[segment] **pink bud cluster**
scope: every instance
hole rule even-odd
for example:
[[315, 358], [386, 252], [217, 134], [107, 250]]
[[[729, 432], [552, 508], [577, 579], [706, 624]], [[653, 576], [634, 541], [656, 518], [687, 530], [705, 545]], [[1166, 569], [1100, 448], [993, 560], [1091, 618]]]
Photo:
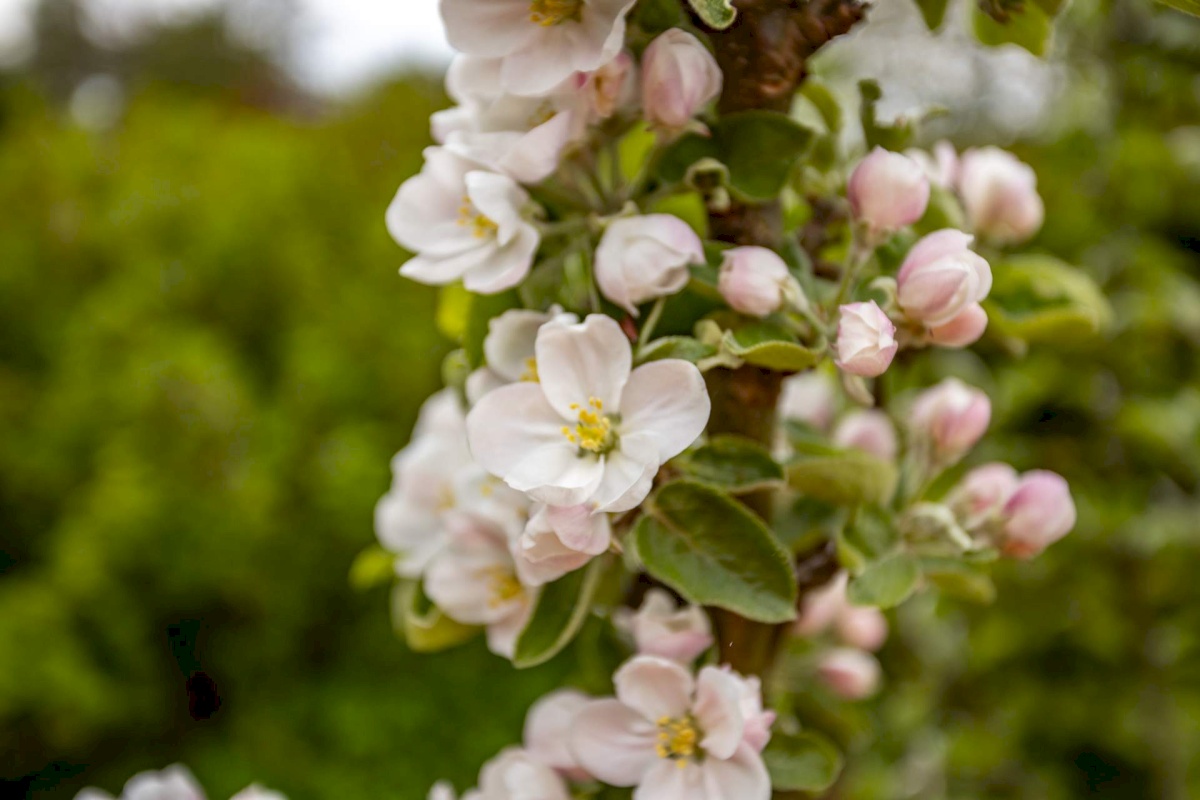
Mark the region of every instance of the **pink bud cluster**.
[[1067, 535], [1075, 525], [1077, 514], [1067, 482], [1058, 474], [1044, 470], [1033, 470], [1020, 475], [1011, 466], [1001, 463], [991, 463], [979, 467], [968, 473], [948, 497], [947, 502], [967, 529], [980, 532], [991, 537], [1004, 554], [1014, 558], [1027, 559], [1037, 555], [1050, 545]]

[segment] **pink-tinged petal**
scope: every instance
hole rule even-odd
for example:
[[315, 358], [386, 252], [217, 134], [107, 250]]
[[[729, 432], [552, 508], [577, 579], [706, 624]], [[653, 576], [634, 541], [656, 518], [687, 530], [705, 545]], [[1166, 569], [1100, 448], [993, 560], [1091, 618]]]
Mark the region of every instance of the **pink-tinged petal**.
[[740, 707], [741, 700], [739, 686], [736, 679], [729, 673], [718, 668], [709, 666], [701, 670], [696, 685], [696, 697], [692, 712], [700, 728], [706, 734], [700, 744], [708, 756], [720, 759], [731, 758], [743, 738], [744, 722]]
[[570, 141], [574, 123], [573, 114], [568, 111], [556, 114], [549, 120], [524, 134], [498, 163], [499, 169], [521, 182], [527, 184], [537, 184], [556, 172], [564, 150]]
[[603, 478], [589, 501], [596, 511], [616, 513], [627, 511], [638, 506], [650, 492], [654, 478], [659, 468], [658, 450], [654, 442], [642, 433], [622, 437], [619, 447], [605, 456]]
[[771, 794], [770, 778], [760, 754], [748, 745], [740, 745], [732, 758], [726, 760], [714, 759], [707, 759], [700, 767], [704, 774], [705, 800], [770, 800]]
[[584, 780], [588, 777], [579, 766], [570, 748], [569, 736], [576, 714], [592, 702], [589, 696], [578, 691], [568, 689], [556, 691], [546, 695], [534, 703], [527, 714], [524, 727], [523, 737], [526, 750], [537, 760], [565, 774], [575, 780]]
[[930, 341], [939, 346], [957, 348], [969, 346], [981, 338], [988, 325], [988, 318], [985, 310], [976, 302], [965, 308], [956, 316], [944, 324], [930, 328], [929, 333]]
[[517, 639], [527, 623], [532, 610], [532, 599], [527, 599], [515, 610], [499, 620], [488, 625], [486, 632], [486, 638], [489, 650], [493, 653], [505, 658], [511, 659], [515, 651], [515, 646]]
[[657, 727], [640, 714], [615, 699], [606, 699], [593, 702], [576, 712], [569, 736], [570, 748], [578, 764], [589, 773], [605, 783], [617, 786], [632, 786], [641, 782], [647, 771], [660, 760], [656, 753]]
[[674, 661], [654, 656], [639, 655], [632, 658], [616, 671], [613, 679], [617, 697], [621, 702], [640, 713], [648, 720], [655, 722], [664, 717], [677, 718], [684, 716], [690, 709], [695, 681], [686, 669]]
[[440, 10], [448, 40], [455, 49], [474, 56], [494, 57], [507, 55], [524, 47], [537, 35], [540, 26], [529, 22], [529, 0], [440, 0]]
[[495, 389], [479, 400], [467, 416], [466, 423], [469, 446], [475, 459], [487, 471], [504, 479], [523, 461], [551, 445], [568, 444], [561, 431], [563, 421], [546, 400], [538, 383], [515, 383]]
[[602, 402], [602, 413], [619, 413], [622, 391], [630, 375], [632, 353], [629, 341], [616, 321], [605, 315], [591, 314], [582, 323], [572, 324], [557, 319], [540, 328], [535, 347], [542, 388], [549, 403], [565, 420], [576, 421], [580, 406], [586, 407], [592, 397]]
[[[539, 96], [548, 94], [575, 72], [577, 59], [574, 49], [577, 44], [570, 35], [571, 28], [565, 23], [561, 26], [533, 26], [538, 29], [529, 45], [520, 50], [509, 53], [503, 60], [500, 79], [505, 90], [518, 95]], [[599, 50], [593, 46], [592, 51]]]
[[651, 438], [656, 446], [660, 463], [678, 454], [691, 445], [702, 432], [708, 421], [711, 409], [711, 403], [701, 372], [692, 364], [683, 360], [667, 359], [648, 363], [637, 368], [630, 375], [621, 398], [622, 430]]
[[[649, 770], [644, 779], [634, 793], [633, 800], [716, 800], [706, 789], [703, 767], [695, 762], [684, 762], [662, 759]], [[741, 800], [732, 797], [727, 800]]]
[[580, 456], [575, 447], [562, 438], [560, 442], [554, 442], [533, 452], [512, 468], [505, 479], [510, 487], [528, 493], [533, 499], [552, 505], [576, 505], [586, 502], [594, 494], [604, 475], [604, 467], [602, 461], [590, 455]]
[[970, 248], [975, 239], [972, 235], [953, 229], [943, 229], [927, 235], [917, 242], [909, 251], [897, 275], [898, 282], [904, 280], [911, 271], [917, 267], [932, 263], [944, 257], [956, 255]]
[[606, 551], [611, 544], [611, 527], [606, 515], [593, 513], [587, 504], [567, 507], [547, 506], [544, 511], [548, 522], [564, 545], [574, 550], [592, 555], [597, 555]]
[[528, 273], [532, 265], [534, 256], [540, 243], [540, 237], [535, 228], [524, 223], [518, 230], [512, 241], [500, 248], [492, 249], [489, 261], [472, 269], [463, 276], [464, 285], [468, 290], [483, 294], [494, 294], [513, 287], [520, 283]]

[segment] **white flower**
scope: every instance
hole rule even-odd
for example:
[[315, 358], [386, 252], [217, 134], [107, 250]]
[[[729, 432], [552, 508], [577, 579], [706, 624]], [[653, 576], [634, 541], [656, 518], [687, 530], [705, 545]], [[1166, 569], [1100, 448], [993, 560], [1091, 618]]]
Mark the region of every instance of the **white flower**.
[[513, 548], [517, 571], [523, 583], [530, 586], [541, 586], [585, 565], [595, 556], [607, 551], [611, 542], [611, 528], [606, 514], [593, 512], [586, 504], [566, 507], [544, 506], [535, 511]]
[[651, 299], [676, 293], [686, 285], [689, 279], [688, 265], [704, 263], [705, 259], [702, 242], [695, 232], [682, 220], [667, 213], [617, 219], [610, 224], [602, 237], [595, 254], [595, 278], [600, 291], [608, 299], [624, 308], [634, 316], [639, 315], [635, 305]]
[[620, 609], [614, 619], [615, 624], [632, 637], [639, 654], [654, 655], [688, 664], [713, 644], [710, 619], [700, 606], [687, 604], [679, 607], [670, 594], [658, 587], [648, 590], [639, 609], [635, 613], [628, 609]]
[[285, 796], [278, 792], [261, 787], [256, 784], [252, 784], [233, 796], [230, 800], [286, 800]]
[[730, 666], [726, 665], [721, 668], [734, 679], [738, 690], [740, 710], [744, 724], [743, 741], [755, 750], [760, 752], [765, 749], [771, 737], [771, 730], [776, 718], [775, 711], [763, 709], [761, 681], [757, 676], [742, 676], [732, 671]]
[[523, 209], [529, 202], [529, 195], [510, 177], [487, 171], [484, 165], [446, 147], [432, 147], [426, 149], [423, 171], [402, 184], [386, 213], [387, 228], [397, 243], [417, 254], [401, 267], [401, 274], [422, 283], [439, 285], [461, 280], [468, 290], [489, 295], [516, 286], [528, 273], [540, 241], [536, 228], [523, 218]]
[[702, 376], [696, 366], [681, 360], [658, 360], [633, 369], [630, 344], [616, 321], [604, 315], [591, 315], [579, 325], [552, 320], [539, 329], [535, 347], [540, 383], [515, 383], [492, 391], [477, 403], [466, 419], [471, 450], [482, 466], [514, 488], [542, 502], [562, 506], [588, 504], [598, 511], [624, 511], [636, 507], [646, 497], [660, 465], [692, 444], [706, 425], [711, 406]]
[[510, 533], [497, 523], [477, 514], [455, 513], [447, 518], [448, 546], [429, 565], [425, 578], [425, 590], [430, 599], [449, 617], [463, 624], [487, 626], [488, 649], [501, 656], [512, 658], [517, 637], [527, 622], [535, 593], [520, 582], [510, 550]]
[[569, 733], [575, 714], [589, 703], [592, 698], [580, 692], [568, 689], [555, 691], [541, 698], [531, 706], [525, 720], [523, 738], [526, 751], [533, 759], [554, 769], [570, 780], [582, 781], [590, 778], [589, 774], [580, 767], [569, 746]]
[[[445, 781], [439, 781], [431, 787], [426, 800], [457, 800], [457, 796], [451, 784]], [[466, 800], [466, 795], [463, 799]]]
[[637, 786], [632, 798], [639, 800], [768, 800], [771, 794], [770, 779], [758, 750], [746, 740], [746, 723], [742, 713], [744, 685], [731, 671], [705, 666], [695, 680], [687, 669], [671, 660], [650, 656], [636, 656], [619, 669], [614, 677], [616, 698], [594, 701], [576, 714], [571, 734], [571, 746], [581, 765], [603, 782], [618, 786]]
[[463, 800], [572, 800], [571, 795], [564, 781], [555, 770], [533, 758], [529, 753], [519, 748], [508, 748], [484, 765], [480, 773], [478, 792], [465, 794]]
[[[186, 767], [178, 763], [159, 771], [146, 771], [133, 776], [125, 785], [118, 800], [205, 800], [204, 792]], [[100, 790], [93, 788], [87, 788], [76, 794], [76, 800], [110, 800], [111, 796]]]
[[521, 381], [537, 382], [538, 378], [535, 348], [537, 333], [541, 326], [553, 319], [560, 318], [567, 323], [575, 323], [579, 319], [573, 314], [565, 314], [557, 304], [545, 312], [523, 309], [511, 309], [490, 320], [488, 333], [485, 338], [483, 347], [487, 366], [477, 370], [469, 376], [466, 388], [469, 400], [473, 403], [489, 391], [505, 384]]
[[464, 53], [497, 59], [498, 80], [505, 91], [526, 95], [544, 95], [576, 72], [591, 72], [606, 64], [622, 50], [625, 34], [625, 16], [636, 0], [441, 0], [440, 7], [450, 45]]

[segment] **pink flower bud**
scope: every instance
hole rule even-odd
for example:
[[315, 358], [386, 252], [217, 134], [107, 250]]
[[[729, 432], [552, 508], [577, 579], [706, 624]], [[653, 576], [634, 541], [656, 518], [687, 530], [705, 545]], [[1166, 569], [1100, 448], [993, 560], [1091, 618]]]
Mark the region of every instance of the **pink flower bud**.
[[1004, 520], [1002, 550], [1006, 555], [1023, 559], [1031, 558], [1069, 533], [1076, 523], [1076, 511], [1067, 482], [1058, 474], [1043, 470], [1034, 470], [1024, 474], [1002, 510]]
[[931, 183], [945, 189], [952, 189], [956, 180], [958, 169], [958, 156], [952, 144], [945, 140], [940, 140], [933, 146], [932, 153], [917, 149], [906, 150], [905, 154], [918, 163], [922, 168]]
[[967, 528], [972, 528], [1000, 511], [1018, 486], [1018, 475], [1015, 469], [1006, 463], [992, 462], [976, 468], [967, 473], [949, 495], [946, 502]]
[[614, 620], [618, 628], [629, 634], [633, 639], [638, 653], [657, 656], [688, 664], [713, 644], [710, 621], [704, 610], [696, 605], [678, 606], [673, 598], [663, 589], [652, 588], [646, 594], [642, 604], [636, 612], [620, 608]]
[[982, 336], [988, 325], [988, 318], [986, 312], [979, 303], [974, 303], [965, 308], [949, 322], [929, 329], [929, 338], [932, 343], [939, 346], [951, 348], [962, 348], [975, 343]]
[[1017, 243], [1028, 239], [1041, 227], [1044, 217], [1044, 204], [1036, 189], [1036, 172], [1010, 153], [995, 147], [985, 147], [966, 151], [962, 156], [958, 178], [958, 190], [970, 223], [978, 234], [991, 240], [1002, 243]]
[[847, 304], [841, 306], [836, 343], [837, 357], [834, 362], [839, 368], [848, 373], [865, 377], [874, 377], [882, 374], [887, 370], [899, 346], [894, 337], [896, 330], [895, 326], [874, 301]]
[[908, 317], [932, 327], [947, 325], [970, 306], [983, 300], [991, 289], [992, 281], [991, 271], [987, 261], [969, 249], [974, 237], [957, 230], [944, 229], [927, 235], [914, 245], [903, 262], [897, 276], [897, 301]]
[[701, 264], [705, 260], [701, 238], [681, 219], [667, 213], [616, 219], [608, 226], [595, 252], [594, 271], [599, 290], [607, 298], [637, 316], [637, 304], [680, 291], [689, 281], [689, 264]]
[[832, 435], [833, 442], [841, 447], [858, 449], [887, 461], [893, 460], [897, 452], [897, 441], [894, 427], [888, 416], [879, 410], [869, 409], [853, 411], [847, 414], [837, 423]]
[[832, 379], [822, 371], [808, 371], [788, 377], [784, 380], [778, 409], [778, 414], [781, 419], [802, 422], [820, 430], [826, 430], [833, 420], [838, 400], [836, 385]]
[[937, 463], [944, 465], [956, 462], [974, 446], [985, 432], [990, 421], [991, 409], [990, 402], [986, 394], [954, 378], [949, 378], [921, 393], [914, 403], [909, 421], [914, 432], [928, 441], [932, 449], [932, 455]]
[[818, 669], [818, 676], [836, 693], [847, 700], [859, 700], [870, 696], [877, 690], [881, 676], [881, 669], [877, 660], [868, 653], [853, 648], [838, 648], [831, 650], [822, 657]]
[[644, 51], [642, 65], [642, 100], [645, 117], [652, 127], [667, 132], [677, 132], [686, 128], [697, 113], [721, 92], [722, 74], [715, 60], [702, 43], [692, 35], [680, 29], [671, 29], [658, 36]]
[[885, 643], [889, 632], [889, 628], [886, 618], [878, 608], [851, 606], [847, 605], [836, 621], [837, 632], [842, 640], [849, 646], [867, 651], [876, 651]]
[[718, 282], [719, 291], [732, 308], [745, 314], [762, 317], [778, 310], [784, 303], [789, 292], [795, 294], [800, 292], [783, 259], [770, 249], [760, 247], [748, 246], [733, 248], [724, 252]]
[[929, 182], [921, 165], [905, 155], [888, 151], [878, 146], [857, 165], [850, 178], [847, 191], [855, 218], [863, 222], [874, 232], [891, 232], [915, 222], [925, 213], [930, 194]]

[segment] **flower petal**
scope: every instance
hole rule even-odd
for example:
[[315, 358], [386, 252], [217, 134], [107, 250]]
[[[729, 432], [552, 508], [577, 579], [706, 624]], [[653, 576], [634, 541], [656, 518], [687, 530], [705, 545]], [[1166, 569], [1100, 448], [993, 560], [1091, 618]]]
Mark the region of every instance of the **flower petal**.
[[771, 794], [770, 778], [760, 754], [748, 745], [741, 744], [731, 759], [725, 760], [711, 758], [706, 760], [700, 768], [704, 774], [705, 797], [709, 800], [770, 800]]
[[655, 750], [657, 729], [654, 724], [616, 699], [605, 699], [592, 702], [577, 712], [570, 730], [570, 748], [580, 766], [601, 781], [616, 786], [632, 786], [641, 782], [646, 772], [659, 760]]
[[507, 481], [507, 477], [524, 460], [551, 444], [568, 444], [561, 431], [563, 421], [546, 400], [540, 386], [532, 383], [515, 383], [492, 390], [480, 399], [467, 415], [466, 426], [471, 452], [478, 463], [489, 472]]
[[702, 669], [697, 680], [696, 698], [693, 708], [693, 713], [701, 730], [706, 734], [700, 744], [708, 756], [723, 759], [731, 757], [743, 738], [744, 722], [740, 707], [741, 698], [737, 680], [729, 673], [715, 667], [708, 666]]
[[455, 49], [474, 56], [502, 56], [523, 48], [537, 33], [540, 26], [529, 22], [529, 0], [440, 0], [440, 11], [445, 27], [447, 38]]
[[618, 669], [613, 678], [617, 698], [626, 705], [642, 714], [647, 720], [655, 722], [664, 717], [675, 718], [685, 716], [691, 705], [694, 683], [692, 676], [685, 668], [673, 661], [655, 656], [640, 655], [631, 659]]
[[490, 249], [488, 261], [472, 269], [463, 276], [464, 288], [481, 294], [495, 294], [517, 285], [528, 274], [540, 242], [540, 237], [535, 227], [521, 222], [511, 242], [501, 247]]
[[741, 800], [739, 796], [719, 797], [706, 793], [704, 767], [694, 762], [685, 762], [663, 759], [651, 768], [633, 795], [633, 800]]
[[910, 249], [897, 274], [897, 280], [902, 281], [907, 278], [908, 273], [918, 266], [929, 264], [944, 257], [958, 254], [969, 249], [974, 241], [974, 236], [955, 229], [942, 229], [929, 234], [921, 239]]
[[659, 464], [681, 452], [694, 442], [703, 431], [709, 417], [711, 404], [703, 378], [699, 370], [689, 362], [670, 358], [641, 365], [631, 373], [620, 400], [622, 416], [622, 431], [651, 437], [657, 445]]
[[618, 413], [623, 390], [630, 375], [632, 353], [629, 341], [616, 321], [605, 315], [591, 314], [582, 323], [570, 324], [562, 320], [555, 320], [542, 327], [538, 335], [535, 348], [542, 388], [549, 403], [566, 420], [575, 421], [579, 410], [570, 408], [573, 404], [586, 405], [592, 397], [602, 402], [604, 413]]
[[533, 452], [511, 470], [505, 481], [513, 488], [528, 493], [533, 499], [552, 505], [577, 505], [589, 501], [604, 476], [604, 467], [601, 460], [590, 455], [580, 456], [578, 450], [560, 435], [560, 439]]
[[639, 505], [649, 493], [659, 468], [658, 448], [652, 438], [642, 433], [622, 437], [619, 446], [605, 457], [603, 478], [589, 501], [598, 512], [610, 512], [617, 513], [629, 510]]

